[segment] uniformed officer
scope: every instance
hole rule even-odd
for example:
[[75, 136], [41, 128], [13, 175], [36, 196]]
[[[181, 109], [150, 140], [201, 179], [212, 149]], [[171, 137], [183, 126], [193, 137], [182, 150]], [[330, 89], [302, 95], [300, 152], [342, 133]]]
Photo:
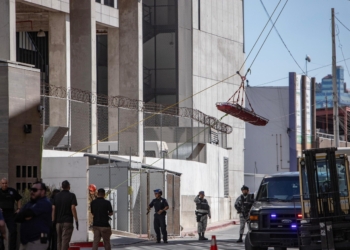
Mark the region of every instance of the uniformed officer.
[[208, 217], [211, 218], [210, 205], [209, 207], [208, 201], [204, 198], [205, 194], [204, 191], [200, 191], [198, 195], [195, 197], [194, 201], [196, 204], [196, 216], [198, 225], [198, 229], [197, 229], [199, 237], [199, 240], [207, 240], [209, 239], [204, 236], [206, 230]]
[[[3, 214], [9, 233], [9, 241], [8, 239], [9, 246], [8, 250], [16, 250], [17, 236], [17, 224], [16, 224], [14, 219], [15, 215], [15, 213], [18, 213], [21, 207], [21, 202], [22, 196], [14, 189], [10, 187], [8, 187], [8, 181], [6, 178], [2, 178], [1, 180], [0, 199], [0, 207], [2, 210]], [[17, 211], [15, 211], [15, 202], [17, 202]]]
[[88, 200], [89, 204], [88, 210], [89, 212], [89, 228], [93, 227], [92, 226], [93, 220], [93, 216], [91, 212], [91, 202], [97, 198], [97, 194], [96, 189], [97, 191], [96, 185], [92, 184], [90, 184], [88, 188], [89, 190]]
[[242, 193], [236, 200], [235, 205], [235, 207], [237, 211], [240, 215], [240, 237], [237, 241], [237, 243], [243, 242], [242, 238], [244, 231], [246, 222], [247, 223], [248, 223], [249, 217], [249, 212], [252, 205], [252, 204], [247, 203], [247, 197], [249, 193], [249, 189], [247, 186], [243, 185], [241, 189]]
[[154, 192], [156, 198], [152, 200], [148, 207], [148, 213], [153, 206], [155, 210], [154, 219], [154, 227], [157, 237], [157, 243], [160, 243], [161, 238], [160, 229], [161, 228], [164, 243], [168, 243], [167, 239], [166, 220], [166, 212], [169, 208], [169, 206], [167, 200], [161, 197], [162, 195], [162, 190], [157, 188]]

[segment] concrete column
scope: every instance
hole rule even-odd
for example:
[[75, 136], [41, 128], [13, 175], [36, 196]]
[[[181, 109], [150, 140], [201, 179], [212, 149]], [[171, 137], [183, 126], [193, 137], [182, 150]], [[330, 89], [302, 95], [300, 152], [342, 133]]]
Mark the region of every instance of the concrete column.
[[[108, 96], [116, 96], [120, 95], [119, 90], [119, 78], [120, 74], [119, 69], [119, 28], [109, 28], [108, 31]], [[115, 134], [118, 132], [118, 108], [108, 108], [108, 134], [109, 138], [108, 141], [117, 141], [119, 137]]]
[[301, 126], [302, 133], [301, 131], [302, 139], [302, 150], [308, 149], [307, 148], [307, 135], [306, 130], [307, 126], [306, 121], [306, 113], [307, 115], [306, 108], [306, 86], [306, 80], [307, 80], [305, 75], [302, 76], [301, 89], [301, 115], [302, 119]]
[[[96, 93], [96, 29], [95, 6], [95, 1], [91, 0], [70, 0], [70, 30], [71, 52], [71, 87], [89, 92]], [[71, 126], [72, 150], [79, 150], [88, 151], [93, 153], [97, 153], [97, 108], [96, 103], [89, 105], [84, 103], [71, 102]], [[91, 146], [91, 147], [85, 150], [85, 148]], [[93, 97], [93, 102], [96, 102]]]
[[6, 60], [16, 61], [16, 9], [15, 11], [16, 1], [14, 0], [1, 0], [0, 3], [0, 45], [1, 43], [0, 50], [0, 58]]
[[[16, 188], [16, 183], [33, 183], [40, 175], [41, 170], [40, 166], [41, 162], [40, 139], [41, 135], [40, 115], [37, 109], [40, 104], [40, 70], [16, 64], [0, 61], [0, 112], [1, 116], [0, 123], [0, 159], [1, 163], [0, 170], [0, 177], [9, 177], [9, 185]], [[16, 169], [18, 165], [22, 169], [31, 166], [32, 170], [37, 169], [37, 176], [16, 176]], [[31, 125], [31, 131], [24, 132], [24, 124]]]
[[[49, 56], [50, 60], [49, 67], [49, 83], [53, 85], [65, 88], [69, 87], [70, 83], [70, 61], [69, 40], [70, 36], [69, 29], [70, 31], [69, 22], [69, 15], [61, 12], [50, 12], [49, 17]], [[49, 99], [50, 107], [50, 126], [59, 126], [68, 127], [67, 106], [68, 108], [67, 101], [61, 99], [51, 98]]]
[[[119, 0], [119, 20], [120, 28], [119, 32], [120, 38], [119, 40], [120, 44], [119, 48], [120, 54], [120, 82], [119, 87], [120, 95], [134, 99], [143, 100], [143, 72], [142, 68], [143, 64], [143, 51], [142, 28], [142, 1]], [[131, 147], [132, 154], [138, 154], [139, 156], [143, 156], [143, 124], [138, 123], [143, 119], [143, 113], [141, 112], [129, 110], [120, 110], [119, 116], [123, 118], [119, 120], [120, 131], [128, 127], [130, 128], [119, 135], [119, 150], [120, 154], [128, 155]]]
[[312, 78], [311, 79], [311, 123], [312, 141], [312, 148], [316, 148], [316, 78], [314, 77]]
[[348, 130], [347, 126], [348, 126], [347, 122], [348, 116], [348, 112], [347, 108], [345, 108], [344, 115], [343, 114], [344, 122], [344, 136], [346, 143], [348, 140], [347, 141], [348, 134]]

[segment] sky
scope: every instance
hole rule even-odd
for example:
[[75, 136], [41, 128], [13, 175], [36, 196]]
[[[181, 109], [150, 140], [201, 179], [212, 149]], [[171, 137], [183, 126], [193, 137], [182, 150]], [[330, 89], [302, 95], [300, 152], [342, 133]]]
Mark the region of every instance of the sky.
[[[331, 9], [335, 8], [336, 17], [346, 26], [350, 29], [350, 0], [289, 0], [278, 20], [275, 26], [283, 39], [288, 48], [305, 73], [305, 58], [308, 54], [312, 61], [307, 65], [309, 77], [316, 77], [316, 82], [321, 82], [322, 78], [328, 74], [332, 74], [332, 69], [331, 65], [317, 70], [312, 70], [332, 63]], [[274, 29], [273, 28], [256, 60], [251, 68], [251, 73], [247, 77], [251, 86], [288, 86], [288, 79], [276, 80], [287, 77], [289, 72], [293, 72], [302, 73], [302, 71], [294, 61], [285, 47]], [[262, 5], [260, 0], [245, 0], [245, 11], [244, 15], [245, 23], [245, 46], [246, 58], [253, 46], [260, 33], [269, 19]], [[336, 48], [337, 62], [349, 58], [346, 62], [350, 70], [350, 31], [345, 28], [336, 19]], [[246, 70], [251, 64], [261, 45], [272, 26], [270, 22], [259, 41], [246, 62]], [[270, 16], [280, 0], [262, 0]], [[350, 89], [350, 73], [347, 69], [345, 62], [340, 62], [336, 64], [344, 67], [344, 76], [348, 89]], [[276, 19], [286, 0], [282, 0], [272, 19]], [[343, 55], [340, 48], [340, 43], [342, 45]]]

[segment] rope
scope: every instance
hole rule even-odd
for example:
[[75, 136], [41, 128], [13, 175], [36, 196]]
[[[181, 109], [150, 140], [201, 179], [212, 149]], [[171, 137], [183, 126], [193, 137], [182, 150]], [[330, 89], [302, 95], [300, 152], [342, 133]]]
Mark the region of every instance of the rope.
[[281, 2], [281, 0], [280, 0], [276, 6], [268, 21], [266, 23], [263, 29], [259, 35], [252, 48], [248, 54], [248, 56], [247, 56], [239, 70], [240, 71], [241, 71], [245, 64], [251, 53], [255, 47], [257, 43], [262, 35], [271, 19], [278, 7]]
[[[201, 131], [181, 144], [177, 147], [166, 154], [169, 154], [173, 152], [185, 144], [190, 141], [194, 138], [198, 136], [200, 134], [207, 130], [210, 127], [206, 127]], [[135, 174], [129, 178], [128, 178], [124, 181], [113, 188], [114, 189], [116, 189], [123, 184], [129, 180], [142, 173], [142, 171], [141, 170], [140, 172]], [[156, 163], [163, 159], [164, 158], [159, 158], [151, 164], [149, 165], [152, 166]], [[226, 114], [222, 116], [218, 121], [221, 121], [224, 117], [228, 116], [228, 114]], [[146, 170], [143, 171], [144, 173]]]
[[273, 25], [270, 30], [264, 41], [255, 57], [252, 62], [250, 66], [247, 71], [246, 76], [249, 70], [250, 71], [251, 68], [259, 54], [260, 54], [261, 50], [270, 34], [272, 30], [275, 26], [275, 25], [283, 11], [285, 7], [289, 0], [287, 0], [284, 5], [277, 18], [273, 24]]
[[[140, 124], [153, 117], [164, 112], [165, 111], [193, 97], [194, 96], [199, 94], [221, 83], [235, 76], [237, 74], [234, 74], [230, 76], [208, 87], [194, 94], [183, 99], [182, 100], [167, 107], [140, 121], [138, 121], [115, 133], [106, 137], [99, 141], [104, 141], [121, 133], [135, 126], [140, 123]], [[83, 151], [90, 148], [98, 143], [98, 141], [94, 143], [93, 143], [86, 147], [70, 155], [70, 157], [74, 156], [74, 155]]]

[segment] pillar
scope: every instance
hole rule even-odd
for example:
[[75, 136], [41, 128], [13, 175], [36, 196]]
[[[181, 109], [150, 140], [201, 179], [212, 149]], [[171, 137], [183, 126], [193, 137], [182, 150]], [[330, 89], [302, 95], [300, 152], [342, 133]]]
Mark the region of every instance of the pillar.
[[307, 83], [307, 79], [305, 75], [302, 76], [301, 89], [301, 120], [302, 118], [301, 124], [302, 146], [302, 150], [308, 149], [307, 148], [307, 123], [306, 125], [307, 117], [307, 110], [306, 97], [307, 93], [306, 92], [307, 88], [306, 87]]
[[[61, 12], [49, 12], [49, 56], [50, 60], [49, 65], [49, 83], [56, 86], [66, 88], [70, 86], [70, 61], [69, 40], [70, 36], [69, 29], [70, 31], [69, 22], [69, 15]], [[68, 109], [67, 100], [51, 98], [49, 99], [50, 107], [50, 117], [49, 122], [50, 126], [59, 126], [68, 127], [68, 119], [67, 115], [68, 113], [67, 107]]]
[[[142, 1], [119, 0], [119, 32], [120, 70], [119, 87], [120, 95], [139, 100], [143, 100], [143, 51], [142, 28]], [[136, 155], [143, 156], [143, 126], [140, 122], [143, 118], [143, 113], [136, 111], [122, 109], [124, 110], [120, 110], [119, 130], [122, 130], [128, 127], [128, 129], [119, 134], [119, 154], [128, 155], [131, 148], [131, 154]]]
[[15, 12], [16, 0], [1, 0], [0, 3], [0, 45], [1, 43], [0, 50], [0, 59], [7, 60], [16, 61], [16, 10]]
[[346, 143], [348, 140], [347, 138], [348, 134], [348, 129], [347, 125], [348, 126], [347, 122], [348, 116], [348, 110], [349, 109], [345, 108], [344, 114], [343, 118], [344, 116], [344, 136]]
[[[18, 182], [21, 188], [28, 188], [28, 183], [34, 183], [38, 177], [40, 179], [41, 150], [40, 146], [41, 128], [40, 114], [37, 109], [40, 104], [40, 70], [23, 65], [19, 65], [3, 61], [0, 61], [0, 111], [1, 115], [0, 126], [0, 159], [1, 163], [0, 170], [0, 178], [4, 177], [8, 177], [10, 187], [16, 187]], [[24, 130], [24, 125], [30, 126], [32, 130]], [[16, 171], [18, 167], [21, 174], [17, 176]], [[35, 168], [37, 175], [33, 176]], [[31, 171], [31, 176], [28, 176], [28, 171]]]
[[[119, 75], [120, 77], [119, 68], [119, 28], [109, 28], [108, 31], [108, 96], [116, 96], [120, 95], [119, 90]], [[119, 127], [118, 126], [118, 108], [109, 107], [108, 110], [108, 137], [109, 135], [108, 141], [118, 141], [118, 135], [117, 135]]]
[[313, 77], [311, 79], [311, 124], [312, 142], [312, 148], [316, 148], [316, 123], [317, 125], [316, 118], [316, 79], [317, 78]]
[[[95, 6], [95, 1], [89, 0], [70, 0], [70, 29], [71, 63], [71, 87], [85, 91], [96, 93], [96, 29]], [[93, 153], [97, 153], [97, 108], [95, 98], [92, 99], [92, 104], [71, 101], [71, 128], [72, 150], [79, 151], [79, 150], [86, 151]], [[85, 100], [90, 102], [91, 100]]]

